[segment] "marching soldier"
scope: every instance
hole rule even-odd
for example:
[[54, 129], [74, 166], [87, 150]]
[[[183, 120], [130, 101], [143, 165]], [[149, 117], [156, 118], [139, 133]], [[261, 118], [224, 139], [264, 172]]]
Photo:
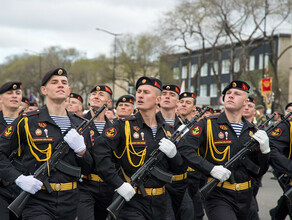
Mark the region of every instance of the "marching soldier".
[[[289, 120], [282, 123], [269, 134], [271, 150], [270, 163], [278, 177], [283, 174], [284, 177], [281, 182], [285, 185], [283, 187], [284, 193], [291, 188], [292, 167], [291, 152], [291, 141], [292, 121], [290, 116]], [[288, 213], [291, 219], [292, 217], [292, 206], [283, 195], [278, 201], [278, 206], [270, 211], [272, 219], [285, 219]], [[292, 111], [292, 103], [288, 103], [285, 108], [285, 115]]]
[[[125, 119], [118, 120], [115, 124], [104, 132], [104, 139], [98, 139], [98, 147], [93, 149], [97, 170], [103, 179], [114, 187], [116, 192], [124, 198], [127, 202], [121, 212], [119, 218], [128, 220], [135, 219], [151, 219], [156, 220], [160, 219], [164, 216], [166, 208], [165, 183], [152, 175], [144, 184], [145, 190], [147, 197], [142, 196], [140, 189], [134, 188], [129, 184], [129, 179], [134, 172], [148, 159], [151, 152], [155, 149], [159, 148], [167, 156], [159, 162], [157, 166], [161, 169], [167, 172], [173, 171], [179, 171], [182, 169], [177, 165], [182, 159], [176, 150], [176, 146], [169, 140], [163, 137], [170, 136], [173, 131], [173, 127], [166, 124], [162, 118], [156, 115], [156, 108], [160, 100], [162, 85], [161, 81], [155, 78], [149, 77], [140, 77], [136, 84], [136, 104], [139, 111], [137, 114]], [[115, 167], [116, 163], [120, 164], [122, 172], [126, 181], [119, 176]]]
[[116, 114], [117, 118], [113, 121], [115, 121], [120, 118], [125, 118], [131, 116], [134, 112], [134, 107], [135, 97], [134, 97], [131, 95], [122, 95], [118, 100], [116, 104]]
[[[190, 167], [189, 166], [187, 170], [188, 182], [188, 191], [193, 203], [193, 207], [194, 211], [195, 219], [202, 219], [204, 215], [203, 203], [200, 195], [199, 194], [199, 187], [203, 186], [205, 182], [205, 176], [200, 172]], [[194, 93], [189, 92], [185, 92], [179, 95], [179, 105], [178, 112], [180, 116], [183, 120], [185, 124], [194, 116], [194, 112], [201, 110], [196, 107], [196, 98]]]
[[[262, 130], [256, 131], [256, 127], [242, 117], [244, 106], [248, 101], [249, 86], [246, 82], [240, 81], [233, 81], [223, 90], [225, 111], [219, 115], [211, 116], [208, 118], [204, 118], [197, 123], [181, 140], [178, 145], [178, 149], [182, 156], [187, 162], [189, 166], [200, 171], [209, 176], [210, 181], [213, 177], [221, 181], [205, 201], [206, 214], [210, 220], [223, 220], [246, 219], [249, 210], [252, 197], [251, 181], [251, 177], [261, 176], [267, 171], [270, 148], [269, 147], [269, 140], [266, 132]], [[259, 142], [259, 148], [251, 152], [247, 156], [254, 164], [260, 167], [258, 175], [248, 169], [242, 164], [240, 164], [230, 171], [222, 166], [245, 146], [242, 146], [251, 139], [252, 137]], [[232, 179], [230, 177], [232, 170]]]
[[[168, 201], [168, 209], [166, 213], [166, 219], [173, 217], [170, 215], [174, 215], [176, 219], [194, 219], [194, 213], [192, 201], [188, 193], [187, 189], [188, 185], [187, 174], [186, 170], [182, 173], [177, 173], [173, 176], [171, 184], [166, 184], [167, 193], [169, 194]], [[179, 96], [180, 90], [178, 86], [174, 85], [163, 85], [162, 89], [160, 105], [160, 112], [157, 113], [162, 116], [166, 123], [173, 126], [176, 131], [183, 124], [182, 119], [178, 117], [175, 113], [177, 107]], [[172, 213], [171, 207], [174, 211]]]
[[[0, 111], [0, 133], [2, 133], [8, 125], [9, 125], [18, 117], [19, 113], [19, 109], [21, 104], [22, 98], [21, 82], [7, 82], [0, 87], [0, 96], [2, 104], [2, 111]], [[8, 206], [16, 197], [19, 193], [18, 187], [14, 184], [1, 180], [0, 183], [0, 215], [1, 219], [17, 219], [15, 215], [11, 212], [9, 212]]]
[[70, 96], [69, 97], [69, 104], [67, 109], [71, 114], [75, 114], [74, 113], [80, 116], [84, 115], [83, 114], [83, 99], [81, 95], [74, 93], [71, 92]]
[[[50, 171], [48, 180], [53, 192], [48, 193], [42, 182], [37, 179], [32, 175], [43, 163], [47, 163], [54, 151], [57, 144], [63, 140], [63, 133], [70, 128], [77, 126], [82, 123], [82, 120], [67, 112], [64, 106], [64, 102], [67, 98], [70, 92], [70, 88], [68, 84], [67, 73], [64, 69], [58, 68], [45, 74], [42, 80], [41, 92], [46, 98], [46, 106], [36, 111], [23, 114], [15, 120], [5, 129], [0, 138], [0, 178], [9, 182], [14, 182], [23, 190], [32, 194], [29, 199], [23, 211], [23, 219], [75, 219], [79, 194], [77, 188], [77, 182], [80, 177], [74, 176], [70, 173], [62, 169], [58, 169]], [[64, 136], [64, 140], [68, 143], [68, 152], [63, 159], [63, 164], [67, 164], [71, 166], [80, 167], [83, 174], [89, 173], [92, 165], [92, 157], [86, 149], [85, 143], [90, 144], [89, 135], [84, 131], [85, 138], [77, 133], [76, 129], [72, 129]], [[11, 162], [8, 157], [13, 151], [17, 151], [23, 165], [24, 172], [20, 172]]]
[[[85, 175], [83, 181], [78, 185], [80, 190], [80, 196], [78, 208], [78, 219], [81, 220], [86, 219], [105, 220], [108, 214], [106, 209], [111, 202], [114, 193], [114, 189], [109, 185], [104, 182], [93, 167], [89, 175]], [[99, 109], [102, 105], [107, 104], [109, 107], [112, 103], [112, 91], [110, 87], [106, 85], [96, 85], [91, 89], [89, 99], [90, 110], [84, 117], [89, 120], [94, 114], [94, 111]], [[104, 109], [94, 121], [94, 122], [90, 128], [91, 145], [87, 147], [91, 154], [94, 148], [100, 148], [96, 141], [100, 138], [103, 131], [107, 129], [112, 126], [111, 122], [105, 115], [106, 109]]]

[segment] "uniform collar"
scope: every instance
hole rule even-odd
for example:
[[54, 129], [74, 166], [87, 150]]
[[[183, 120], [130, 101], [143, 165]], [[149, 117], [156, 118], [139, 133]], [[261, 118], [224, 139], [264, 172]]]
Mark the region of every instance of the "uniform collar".
[[[137, 120], [138, 124], [139, 127], [143, 127], [144, 125], [148, 126], [144, 121], [144, 120], [140, 112], [138, 112], [135, 116]], [[157, 128], [159, 128], [165, 124], [165, 122], [160, 112], [160, 115], [158, 114], [159, 112], [157, 113], [156, 114]]]
[[6, 126], [7, 126], [7, 124], [5, 120], [4, 119], [3, 111], [0, 111], [0, 123], [1, 123]]
[[[226, 116], [225, 112], [224, 112], [222, 113], [218, 116], [218, 118], [217, 123], [220, 124], [228, 124], [230, 127], [231, 125]], [[254, 125], [249, 122], [243, 117], [242, 116], [242, 121], [244, 125], [244, 127], [246, 126], [250, 128], [254, 127]]]

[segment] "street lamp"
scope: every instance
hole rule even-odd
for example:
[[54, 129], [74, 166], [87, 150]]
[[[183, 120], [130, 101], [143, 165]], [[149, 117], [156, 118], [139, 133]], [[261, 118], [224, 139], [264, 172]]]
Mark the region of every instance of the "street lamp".
[[114, 52], [113, 67], [113, 74], [112, 78], [113, 82], [113, 102], [114, 100], [115, 90], [115, 86], [116, 70], [116, 55], [117, 49], [116, 42], [117, 42], [116, 40], [117, 36], [123, 35], [120, 33], [113, 33], [107, 30], [99, 28], [96, 28], [97, 31], [101, 31], [111, 35], [114, 36]]
[[39, 52], [33, 50], [27, 49], [25, 49], [26, 52], [30, 52], [38, 55], [39, 57], [39, 73], [40, 83], [41, 85], [42, 77], [42, 55], [46, 54], [45, 53]]

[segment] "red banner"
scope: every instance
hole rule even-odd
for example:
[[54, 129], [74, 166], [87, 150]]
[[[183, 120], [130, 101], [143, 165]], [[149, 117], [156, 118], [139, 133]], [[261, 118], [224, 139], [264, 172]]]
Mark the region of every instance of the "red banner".
[[262, 95], [266, 94], [267, 93], [272, 93], [272, 78], [265, 78], [261, 80], [261, 89]]

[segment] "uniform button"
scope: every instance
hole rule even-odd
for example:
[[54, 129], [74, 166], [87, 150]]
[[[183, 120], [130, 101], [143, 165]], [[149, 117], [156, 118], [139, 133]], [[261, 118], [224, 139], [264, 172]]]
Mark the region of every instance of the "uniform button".
[[55, 191], [60, 191], [61, 189], [61, 184], [60, 183], [56, 183], [55, 187]]
[[157, 194], [157, 190], [158, 189], [154, 188], [152, 190], [152, 195], [156, 195]]
[[236, 184], [235, 188], [237, 192], [238, 191], [240, 190], [240, 184]]

